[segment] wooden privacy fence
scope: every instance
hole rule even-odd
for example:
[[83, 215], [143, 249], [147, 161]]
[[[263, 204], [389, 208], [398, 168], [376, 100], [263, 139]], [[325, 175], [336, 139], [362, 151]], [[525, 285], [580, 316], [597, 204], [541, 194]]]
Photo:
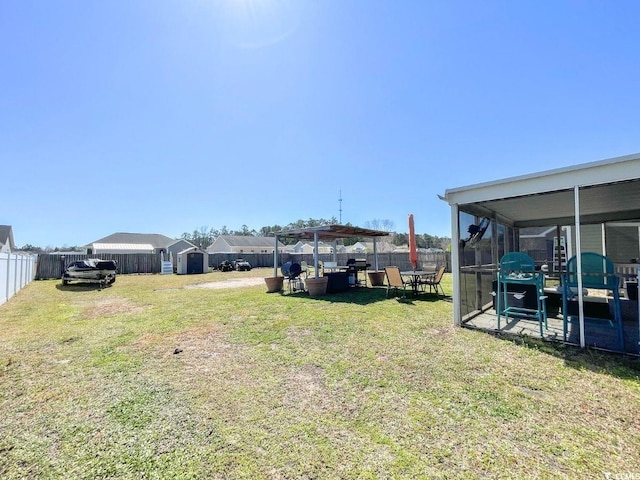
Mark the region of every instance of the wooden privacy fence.
[[60, 278], [65, 266], [75, 261], [82, 260], [89, 258], [99, 258], [105, 260], [114, 260], [118, 262], [117, 274], [143, 274], [160, 273], [161, 265], [159, 256], [155, 254], [101, 254], [97, 255], [75, 254], [58, 255], [50, 254], [41, 254], [39, 256], [36, 275], [36, 279], [51, 279]]
[[6, 302], [16, 293], [34, 279], [37, 260], [37, 255], [28, 254], [0, 253], [0, 305]]
[[[217, 253], [215, 254], [209, 254], [209, 266], [216, 269], [220, 263], [226, 260], [233, 261], [238, 258], [242, 258], [250, 263], [254, 267], [268, 267], [273, 268], [273, 254], [260, 253], [254, 254]], [[402, 270], [410, 270], [412, 267], [409, 261], [409, 256], [408, 252], [393, 253], [378, 253], [378, 266], [381, 270], [386, 266], [397, 266]], [[431, 264], [439, 266], [445, 266], [448, 272], [450, 269], [449, 255], [445, 252], [418, 252], [418, 268], [421, 269], [424, 264]], [[301, 263], [303, 261], [313, 266], [314, 258], [313, 254], [299, 254], [283, 253], [278, 255], [278, 261], [280, 266], [288, 261]], [[354, 258], [360, 259], [365, 258], [373, 270], [375, 263], [375, 259], [373, 253], [364, 254], [346, 253], [340, 253], [335, 256], [339, 265], [345, 265], [349, 259]], [[324, 261], [333, 261], [334, 257], [333, 254], [319, 254], [319, 260]]]
[[[100, 258], [106, 260], [116, 260], [118, 264], [117, 274], [153, 274], [161, 272], [161, 259], [159, 255], [153, 254], [102, 254], [98, 255], [74, 254], [59, 255], [55, 254], [40, 254], [38, 258], [35, 279], [60, 279], [65, 266], [75, 261], [91, 258]], [[208, 255], [209, 268], [217, 268], [220, 263], [226, 260], [233, 261], [239, 258], [243, 258], [255, 268], [273, 268], [273, 254], [261, 253], [240, 254], [230, 253], [217, 253]], [[407, 251], [401, 253], [378, 253], [378, 267], [382, 270], [385, 266], [396, 265], [402, 270], [412, 269]], [[418, 252], [418, 269], [422, 268], [422, 264], [434, 264], [440, 266], [444, 265], [449, 272], [449, 258], [445, 252]], [[306, 261], [309, 265], [313, 265], [314, 259], [313, 254], [294, 254], [284, 253], [278, 255], [279, 266], [289, 261], [296, 262]], [[345, 254], [341, 253], [336, 256], [338, 264], [345, 265], [348, 259], [355, 258], [359, 259], [366, 258], [367, 262], [371, 264], [371, 270], [375, 265], [374, 254]], [[320, 254], [319, 259], [323, 261], [333, 261], [333, 254]]]

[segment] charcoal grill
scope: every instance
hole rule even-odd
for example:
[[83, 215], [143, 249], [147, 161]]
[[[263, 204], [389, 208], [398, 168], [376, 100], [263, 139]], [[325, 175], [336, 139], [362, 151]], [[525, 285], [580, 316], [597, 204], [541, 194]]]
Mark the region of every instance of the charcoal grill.
[[288, 280], [289, 290], [290, 293], [293, 293], [297, 291], [304, 291], [305, 289], [304, 283], [301, 277], [302, 269], [301, 264], [296, 262], [287, 262], [281, 266], [281, 270], [284, 277]]

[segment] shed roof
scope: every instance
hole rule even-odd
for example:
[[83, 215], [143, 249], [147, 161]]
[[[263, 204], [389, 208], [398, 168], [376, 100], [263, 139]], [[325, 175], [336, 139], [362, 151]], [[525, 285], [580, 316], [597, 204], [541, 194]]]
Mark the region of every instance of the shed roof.
[[495, 216], [499, 221], [519, 227], [558, 225], [571, 225], [575, 223], [574, 208], [574, 187], [580, 187], [580, 223], [602, 223], [608, 221], [615, 221], [640, 219], [640, 153], [574, 166], [447, 190], [444, 199], [451, 205], [459, 205], [463, 211], [482, 216]]
[[182, 255], [190, 253], [199, 253], [203, 254], [208, 255], [208, 253], [200, 248], [196, 246], [192, 246], [182, 250], [177, 253], [178, 255]]

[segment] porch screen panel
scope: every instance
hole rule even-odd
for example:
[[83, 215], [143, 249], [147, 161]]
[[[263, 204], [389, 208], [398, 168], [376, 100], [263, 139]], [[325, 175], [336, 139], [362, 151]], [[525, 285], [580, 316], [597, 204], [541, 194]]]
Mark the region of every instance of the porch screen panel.
[[482, 219], [473, 215], [460, 211], [460, 233], [463, 241], [459, 243], [460, 249], [460, 298], [461, 314], [463, 319], [473, 313], [481, 311], [486, 305], [492, 302], [492, 282], [494, 274], [492, 270], [492, 251], [491, 244], [494, 233], [491, 224], [486, 230], [482, 238], [474, 241], [466, 242], [469, 236], [468, 230], [470, 225], [479, 225]]

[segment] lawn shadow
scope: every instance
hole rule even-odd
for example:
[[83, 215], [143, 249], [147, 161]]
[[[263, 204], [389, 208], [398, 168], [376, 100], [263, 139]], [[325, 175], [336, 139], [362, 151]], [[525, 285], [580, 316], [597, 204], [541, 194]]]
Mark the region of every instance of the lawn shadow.
[[102, 290], [111, 286], [112, 285], [102, 286], [98, 283], [70, 283], [66, 285], [62, 285], [61, 283], [57, 283], [56, 286], [57, 289], [63, 291], [81, 291], [85, 292], [87, 291]]
[[566, 343], [512, 334], [504, 332], [491, 332], [480, 330], [501, 340], [510, 342], [525, 348], [532, 349], [563, 360], [566, 366], [579, 370], [588, 370], [593, 372], [606, 374], [622, 379], [640, 382], [640, 359], [627, 354], [612, 352], [591, 347], [582, 348]]
[[409, 293], [404, 297], [400, 293], [387, 296], [387, 291], [386, 287], [353, 287], [343, 292], [335, 293], [330, 293], [323, 295], [314, 297], [310, 297], [307, 292], [282, 293], [283, 296], [299, 299], [305, 299], [325, 301], [333, 303], [348, 303], [361, 305], [365, 305], [385, 301], [397, 301], [398, 303], [409, 304], [420, 303], [424, 302], [429, 303], [434, 303], [440, 301], [452, 302], [451, 297], [439, 297], [437, 294], [421, 293], [415, 296]]

